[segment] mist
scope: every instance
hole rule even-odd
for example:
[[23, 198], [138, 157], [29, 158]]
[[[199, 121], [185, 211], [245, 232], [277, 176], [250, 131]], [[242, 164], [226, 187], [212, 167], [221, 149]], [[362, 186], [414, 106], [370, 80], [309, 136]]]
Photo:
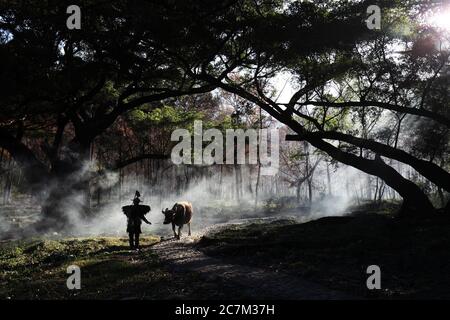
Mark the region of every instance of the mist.
[[[141, 169], [147, 165], [133, 166], [117, 171], [103, 170], [99, 176], [97, 171], [98, 165], [95, 161], [86, 162], [80, 170], [72, 175], [72, 179], [88, 175], [92, 176], [89, 198], [91, 211], [87, 218], [83, 208], [86, 195], [82, 193], [76, 194], [66, 199], [62, 204], [65, 217], [68, 222], [66, 229], [42, 234], [34, 230], [34, 223], [42, 218], [40, 212], [41, 204], [31, 197], [23, 198], [17, 203], [12, 202], [7, 206], [2, 206], [1, 210], [8, 210], [0, 215], [0, 232], [8, 237], [54, 236], [126, 236], [126, 218], [120, 207], [131, 204], [135, 191], [140, 190], [142, 203], [151, 206], [151, 210], [146, 216], [152, 225], [142, 224], [143, 233], [163, 236], [172, 235], [171, 226], [161, 224], [163, 220], [162, 210], [172, 207], [177, 201], [188, 201], [193, 204], [194, 212], [192, 227], [194, 232], [219, 223], [238, 222], [244, 219], [267, 218], [292, 218], [303, 222], [327, 216], [337, 216], [348, 214], [348, 208], [373, 197], [371, 190], [374, 179], [356, 169], [343, 165], [330, 166], [326, 161], [319, 159], [319, 163], [312, 178], [311, 189], [309, 191], [305, 182], [298, 190], [286, 181], [281, 162], [279, 174], [272, 176], [260, 176], [260, 184], [258, 190], [258, 201], [255, 201], [255, 192], [257, 167], [253, 165], [193, 166], [183, 165], [174, 165], [167, 161], [162, 161], [150, 175]], [[55, 186], [51, 186], [45, 193], [49, 195]]]

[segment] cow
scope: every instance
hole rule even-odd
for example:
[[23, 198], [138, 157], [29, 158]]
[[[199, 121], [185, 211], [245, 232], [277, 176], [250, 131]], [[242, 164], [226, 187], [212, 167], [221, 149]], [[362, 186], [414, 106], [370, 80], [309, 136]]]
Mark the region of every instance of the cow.
[[[193, 212], [192, 204], [188, 202], [182, 201], [184, 202], [177, 202], [170, 211], [167, 207], [164, 211], [163, 209], [162, 212], [165, 217], [163, 224], [172, 224], [172, 228], [175, 238], [180, 239], [181, 237], [181, 232], [183, 225], [187, 224], [189, 229], [188, 235], [191, 236], [191, 230], [190, 226], [192, 218]], [[178, 226], [178, 236], [175, 230], [175, 226]]]

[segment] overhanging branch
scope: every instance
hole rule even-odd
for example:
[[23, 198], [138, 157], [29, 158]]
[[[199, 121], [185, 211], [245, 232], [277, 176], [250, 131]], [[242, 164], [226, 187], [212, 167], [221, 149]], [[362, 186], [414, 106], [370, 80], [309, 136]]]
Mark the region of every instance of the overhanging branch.
[[442, 115], [425, 109], [411, 108], [383, 102], [371, 101], [358, 101], [338, 102], [316, 101], [306, 101], [301, 103], [297, 103], [297, 105], [305, 105], [320, 106], [336, 108], [341, 108], [350, 107], [354, 108], [365, 107], [379, 107], [388, 110], [408, 114], [419, 116], [431, 119], [446, 126], [450, 128], [450, 119]]

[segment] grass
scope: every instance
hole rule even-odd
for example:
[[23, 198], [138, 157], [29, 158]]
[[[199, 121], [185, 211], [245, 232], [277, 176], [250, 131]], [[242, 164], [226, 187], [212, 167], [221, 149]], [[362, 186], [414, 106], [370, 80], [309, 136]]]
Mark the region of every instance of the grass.
[[[155, 288], [166, 287], [172, 277], [159, 263], [157, 257], [147, 250], [139, 253], [128, 250], [126, 238], [91, 238], [52, 240], [37, 239], [33, 240], [7, 242], [0, 245], [0, 299], [88, 299], [93, 298], [100, 299], [157, 298]], [[68, 265], [79, 265], [82, 275], [81, 280], [82, 290], [67, 290], [66, 281], [69, 276], [66, 272]], [[159, 242], [159, 237], [147, 236], [142, 238], [141, 243], [144, 248]]]
[[[203, 281], [196, 272], [174, 272], [168, 269], [151, 250], [151, 245], [160, 242], [159, 237], [151, 236], [146, 236], [140, 239], [143, 248], [140, 252], [128, 250], [128, 240], [124, 238], [106, 237], [63, 239], [54, 240], [40, 239], [4, 242], [0, 244], [0, 299], [29, 300], [103, 299], [114, 300], [143, 299], [221, 299], [240, 296], [235, 288], [215, 280]], [[81, 290], [68, 290], [66, 284], [67, 278], [71, 275], [66, 273], [68, 265], [78, 265], [81, 270]]]
[[[385, 215], [365, 214], [356, 216], [340, 217], [329, 217], [301, 224], [293, 220], [281, 220], [267, 223], [263, 222], [231, 226], [208, 235], [200, 241], [199, 248], [207, 254], [228, 259], [236, 263], [251, 265], [292, 273], [322, 284], [331, 288], [351, 293], [357, 296], [371, 298], [450, 298], [450, 256], [448, 252], [450, 245], [450, 219], [446, 217], [417, 221], [405, 221], [397, 220]], [[382, 290], [369, 291], [366, 286], [367, 275], [366, 268], [374, 264], [381, 267]]]

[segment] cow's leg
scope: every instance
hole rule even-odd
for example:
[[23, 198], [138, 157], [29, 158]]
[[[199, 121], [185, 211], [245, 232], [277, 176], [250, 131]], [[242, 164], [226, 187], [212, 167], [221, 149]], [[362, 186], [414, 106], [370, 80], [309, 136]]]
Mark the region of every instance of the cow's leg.
[[191, 236], [191, 226], [189, 222], [188, 227], [188, 235]]
[[182, 225], [178, 227], [178, 239], [181, 239], [181, 231], [183, 227]]
[[174, 235], [175, 238], [177, 238], [177, 235], [175, 229], [175, 223], [172, 223], [172, 228]]

